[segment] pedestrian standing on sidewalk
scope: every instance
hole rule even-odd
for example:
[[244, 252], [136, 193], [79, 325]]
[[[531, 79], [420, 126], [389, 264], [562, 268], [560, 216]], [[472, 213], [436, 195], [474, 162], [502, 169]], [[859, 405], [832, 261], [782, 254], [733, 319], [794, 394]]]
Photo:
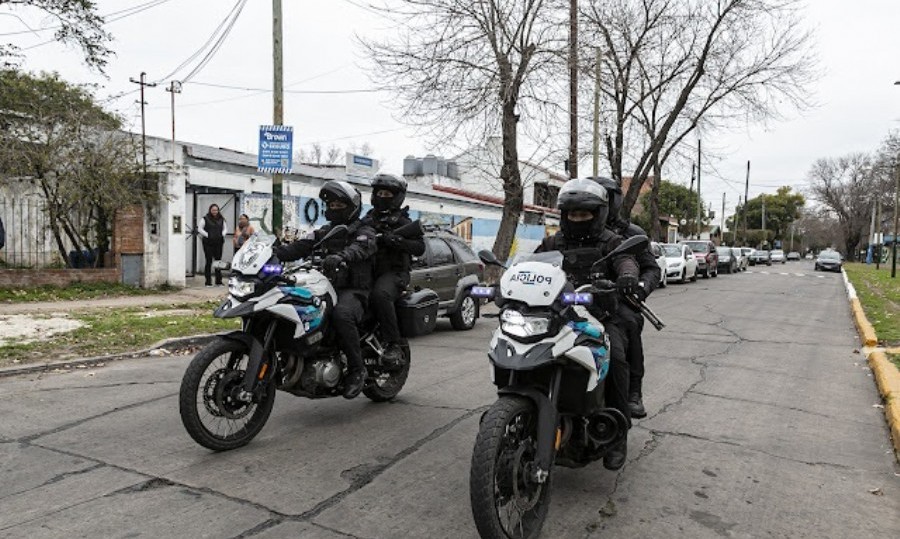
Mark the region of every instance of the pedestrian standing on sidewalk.
[[236, 253], [250, 237], [256, 232], [254, 228], [250, 223], [249, 215], [245, 214], [241, 214], [239, 218], [238, 225], [234, 232], [233, 239], [233, 245]]
[[[205, 285], [208, 287], [213, 286], [211, 279], [211, 273], [213, 261], [219, 261], [222, 257], [223, 246], [227, 230], [227, 223], [220, 213], [218, 205], [212, 204], [209, 208], [208, 212], [201, 220], [198, 230], [201, 236], [205, 259]], [[222, 276], [221, 269], [217, 267], [215, 270], [215, 285], [222, 285]]]

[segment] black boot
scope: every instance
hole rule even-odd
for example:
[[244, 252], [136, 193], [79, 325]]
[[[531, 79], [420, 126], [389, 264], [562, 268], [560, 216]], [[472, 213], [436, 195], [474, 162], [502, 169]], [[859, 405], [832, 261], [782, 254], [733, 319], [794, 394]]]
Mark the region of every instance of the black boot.
[[628, 402], [628, 405], [630, 412], [632, 418], [643, 418], [647, 416], [646, 411], [642, 402], [642, 396], [640, 392], [631, 392]]
[[352, 399], [357, 397], [364, 387], [366, 375], [364, 369], [354, 370], [349, 372], [345, 382], [343, 397], [347, 399]]
[[382, 363], [385, 369], [390, 372], [401, 370], [403, 364], [404, 356], [402, 349], [397, 343], [390, 343], [385, 349], [382, 355]]
[[618, 470], [624, 465], [627, 457], [627, 437], [617, 445], [611, 448], [605, 455], [603, 464], [606, 469], [611, 470]]

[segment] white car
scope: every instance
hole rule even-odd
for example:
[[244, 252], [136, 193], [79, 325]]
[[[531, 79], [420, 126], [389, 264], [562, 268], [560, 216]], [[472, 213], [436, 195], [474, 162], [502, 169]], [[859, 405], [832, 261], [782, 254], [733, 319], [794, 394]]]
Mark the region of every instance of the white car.
[[690, 247], [683, 244], [660, 244], [665, 253], [667, 266], [666, 271], [667, 278], [674, 278], [679, 282], [684, 283], [688, 281], [696, 281], [698, 270], [698, 264]]
[[651, 242], [650, 247], [651, 252], [656, 260], [658, 266], [661, 272], [661, 276], [659, 284], [659, 288], [664, 288], [668, 285], [667, 270], [667, 261], [662, 244], [655, 242]]

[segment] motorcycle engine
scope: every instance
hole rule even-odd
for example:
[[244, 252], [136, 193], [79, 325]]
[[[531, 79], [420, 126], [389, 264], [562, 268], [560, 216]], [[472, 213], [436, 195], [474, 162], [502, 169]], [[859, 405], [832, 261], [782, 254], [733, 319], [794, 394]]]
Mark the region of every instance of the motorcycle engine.
[[336, 387], [341, 378], [342, 371], [340, 365], [330, 359], [325, 360], [318, 360], [312, 364], [316, 385], [323, 387], [330, 388]]

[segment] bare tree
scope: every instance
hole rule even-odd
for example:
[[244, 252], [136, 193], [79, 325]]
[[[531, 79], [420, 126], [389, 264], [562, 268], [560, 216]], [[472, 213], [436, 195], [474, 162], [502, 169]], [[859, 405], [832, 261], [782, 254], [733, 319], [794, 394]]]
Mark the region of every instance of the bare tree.
[[623, 215], [629, 216], [642, 187], [652, 172], [658, 175], [666, 161], [678, 152], [688, 136], [700, 127], [710, 131], [749, 122], [759, 122], [779, 118], [784, 111], [808, 106], [808, 85], [817, 77], [815, 61], [811, 53], [811, 34], [800, 26], [800, 0], [591, 0], [585, 10], [587, 42], [602, 48], [605, 100], [612, 103], [610, 135], [607, 139], [606, 150], [613, 177], [621, 181], [626, 168], [630, 169], [632, 179], [624, 198]]
[[402, 121], [430, 130], [433, 139], [448, 142], [460, 137], [482, 141], [499, 131], [502, 138], [502, 165], [499, 172], [505, 199], [501, 223], [493, 248], [494, 253], [501, 259], [508, 257], [524, 203], [524, 193], [519, 166], [519, 122], [531, 122], [535, 132], [544, 128], [541, 113], [552, 101], [553, 86], [545, 75], [553, 64], [560, 64], [560, 51], [564, 51], [567, 9], [559, 9], [558, 0], [397, 0], [379, 7], [386, 16], [396, 22], [399, 30], [384, 40], [364, 40], [363, 44], [374, 65], [373, 79], [396, 92]]

